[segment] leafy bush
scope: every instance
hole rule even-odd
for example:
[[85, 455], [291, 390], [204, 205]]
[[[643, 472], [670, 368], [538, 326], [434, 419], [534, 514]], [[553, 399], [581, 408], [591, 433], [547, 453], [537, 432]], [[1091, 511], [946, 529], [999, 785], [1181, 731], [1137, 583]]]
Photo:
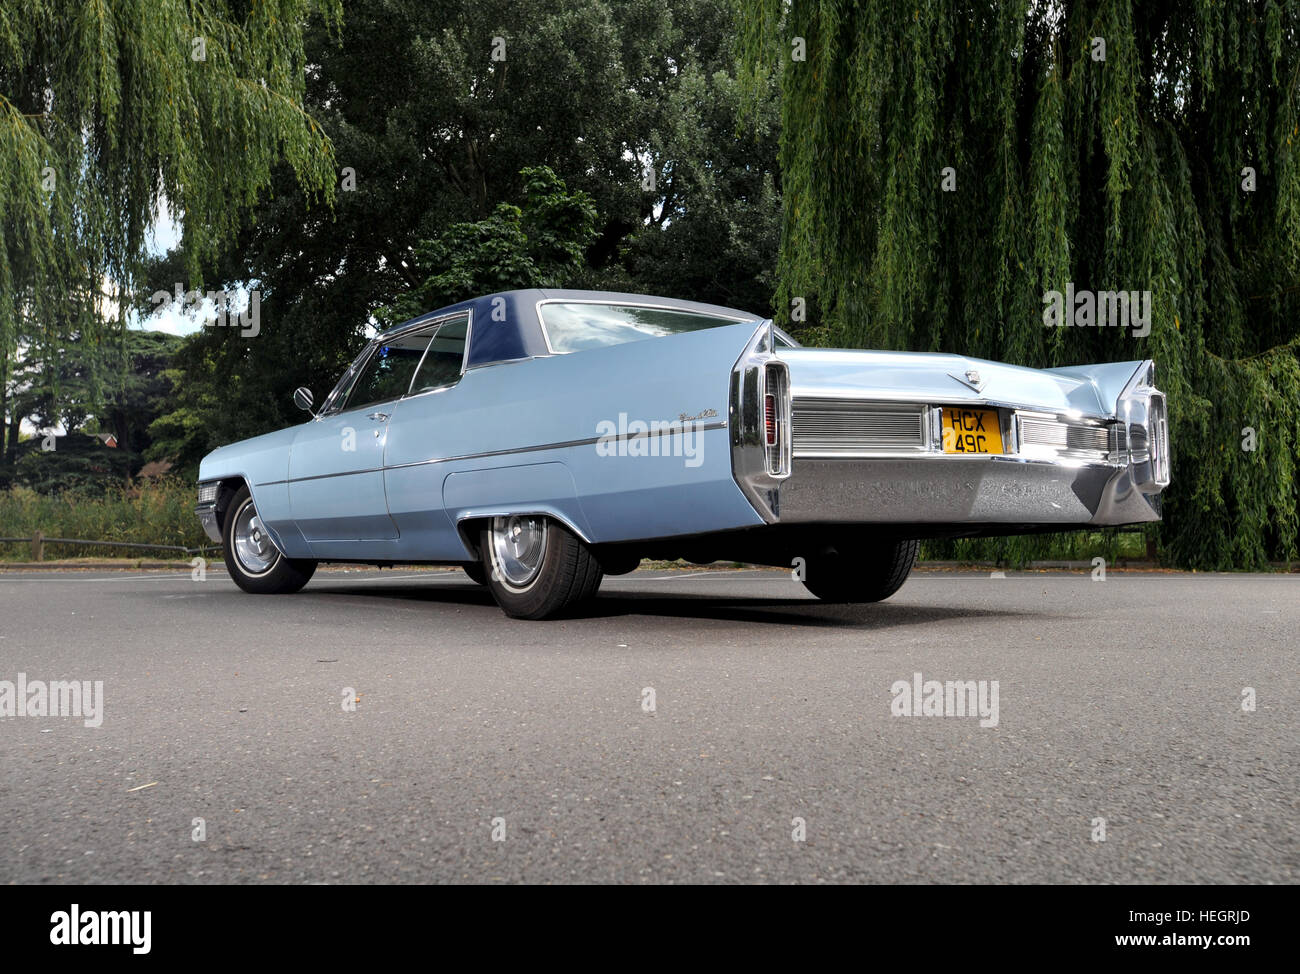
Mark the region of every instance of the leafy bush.
[[[95, 491], [67, 491], [47, 496], [21, 486], [0, 493], [0, 537], [30, 537], [38, 530], [47, 537], [175, 545], [195, 548], [210, 544], [194, 515], [195, 493], [193, 484], [179, 480], [165, 480], [133, 487], [118, 487]], [[149, 550], [46, 543], [45, 558], [124, 556], [150, 556]], [[24, 544], [0, 544], [0, 560], [28, 561], [31, 549]], [[161, 558], [165, 551], [151, 552]]]

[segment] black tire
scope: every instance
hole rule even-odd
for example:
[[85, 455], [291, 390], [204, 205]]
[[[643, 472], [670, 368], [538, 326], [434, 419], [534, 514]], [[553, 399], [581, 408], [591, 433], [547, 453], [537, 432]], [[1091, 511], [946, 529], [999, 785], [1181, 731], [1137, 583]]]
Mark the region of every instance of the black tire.
[[919, 543], [916, 539], [856, 546], [852, 558], [837, 551], [810, 556], [805, 560], [803, 584], [813, 594], [823, 601], [837, 603], [866, 603], [883, 601], [897, 592], [907, 579], [917, 557]]
[[286, 558], [275, 546], [269, 535], [261, 535], [259, 539], [268, 549], [265, 567], [244, 564], [237, 549], [235, 534], [246, 508], [251, 509], [251, 516], [256, 518], [256, 510], [246, 484], [238, 491], [227, 509], [222, 530], [224, 560], [232, 580], [244, 591], [254, 594], [286, 594], [299, 591], [307, 584], [317, 567], [317, 561]]
[[469, 579], [479, 585], [487, 585], [487, 575], [482, 563], [476, 562], [474, 563], [465, 563], [460, 566]]
[[[595, 595], [604, 576], [600, 566], [585, 544], [555, 519], [540, 516], [493, 518], [481, 532], [480, 543], [483, 565], [489, 568], [487, 585], [497, 603], [509, 617], [536, 620], [556, 617], [575, 605]], [[543, 534], [528, 556], [536, 564], [527, 577], [513, 582], [510, 575], [520, 573], [498, 557], [494, 539], [499, 535], [504, 539], [516, 521], [544, 525]]]

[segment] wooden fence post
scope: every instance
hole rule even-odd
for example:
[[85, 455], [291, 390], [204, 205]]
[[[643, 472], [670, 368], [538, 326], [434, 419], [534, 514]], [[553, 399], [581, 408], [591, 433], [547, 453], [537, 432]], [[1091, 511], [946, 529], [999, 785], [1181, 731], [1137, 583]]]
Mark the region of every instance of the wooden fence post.
[[39, 529], [35, 531], [31, 541], [32, 560], [38, 562], [43, 561], [43, 553], [44, 535]]

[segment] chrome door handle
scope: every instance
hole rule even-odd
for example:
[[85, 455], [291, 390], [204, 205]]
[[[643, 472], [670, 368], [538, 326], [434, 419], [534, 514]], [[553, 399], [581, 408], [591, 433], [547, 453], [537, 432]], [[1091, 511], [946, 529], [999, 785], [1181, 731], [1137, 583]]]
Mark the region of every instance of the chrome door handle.
[[388, 420], [390, 414], [378, 411], [368, 415], [368, 418], [372, 420], [382, 422]]

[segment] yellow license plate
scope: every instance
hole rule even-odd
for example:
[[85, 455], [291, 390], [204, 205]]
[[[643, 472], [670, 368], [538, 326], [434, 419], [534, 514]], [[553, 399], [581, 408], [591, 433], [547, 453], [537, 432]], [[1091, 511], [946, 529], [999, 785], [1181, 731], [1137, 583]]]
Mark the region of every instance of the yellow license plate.
[[997, 410], [954, 407], [942, 407], [942, 450], [948, 454], [1000, 454], [1004, 452]]

